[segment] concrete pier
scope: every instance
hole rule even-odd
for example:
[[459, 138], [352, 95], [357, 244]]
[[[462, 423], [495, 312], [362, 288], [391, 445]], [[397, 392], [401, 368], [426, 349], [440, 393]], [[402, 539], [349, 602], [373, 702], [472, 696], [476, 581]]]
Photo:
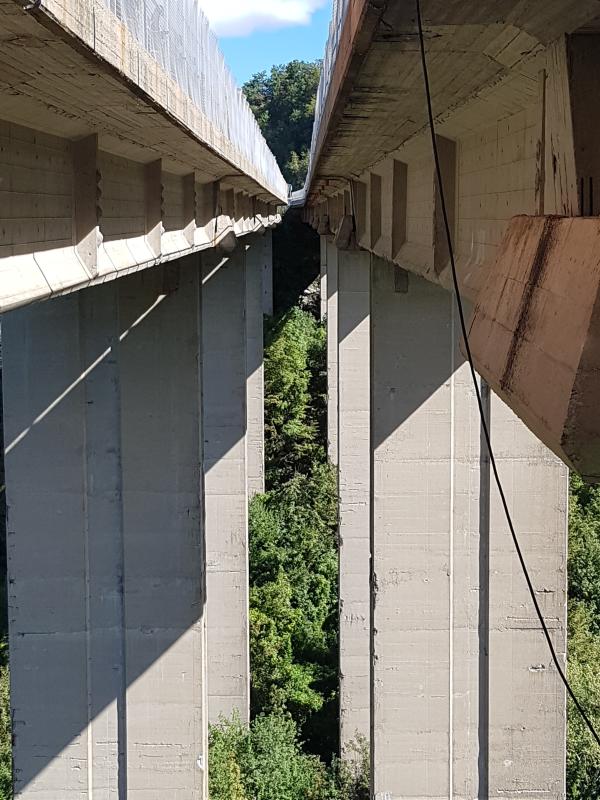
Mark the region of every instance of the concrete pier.
[[322, 235], [319, 237], [320, 243], [320, 274], [319, 278], [320, 292], [320, 318], [322, 322], [327, 318], [327, 304], [328, 300], [327, 291], [327, 236]]
[[[542, 796], [559, 799], [564, 796], [565, 697], [534, 614], [494, 488], [490, 488], [489, 463], [481, 442], [481, 428], [468, 368], [460, 355], [453, 299], [449, 293], [384, 261], [374, 260], [372, 267], [371, 331], [372, 375], [372, 555], [373, 563], [371, 736], [374, 798], [383, 799]], [[516, 527], [559, 652], [564, 653], [567, 470], [498, 399], [492, 397], [490, 417], [492, 433]]]
[[338, 461], [338, 347], [337, 313], [338, 303], [338, 251], [332, 239], [326, 237], [321, 237], [321, 241], [325, 238], [326, 242], [327, 268], [327, 279], [326, 283], [327, 291], [327, 390], [328, 394], [327, 407], [327, 421], [328, 457], [332, 464], [337, 465]]
[[249, 719], [248, 571], [247, 393], [246, 302], [246, 248], [239, 244], [230, 256], [212, 252], [203, 256], [203, 291], [202, 296], [204, 455], [206, 522], [208, 681], [210, 721], [217, 721], [221, 715], [228, 717], [236, 710], [243, 722]]
[[267, 258], [264, 235], [253, 235], [244, 244], [246, 251], [246, 313], [247, 405], [247, 447], [248, 469], [248, 494], [250, 498], [255, 494], [264, 492], [265, 485], [264, 466], [264, 412], [263, 325], [264, 281], [270, 275], [266, 268]]
[[263, 303], [263, 314], [269, 317], [273, 316], [274, 312], [273, 287], [273, 264], [272, 253], [273, 249], [272, 238], [272, 230], [266, 229], [260, 241], [262, 244], [262, 265], [263, 275], [262, 279]]
[[4, 394], [9, 566], [9, 619], [16, 798], [41, 800], [130, 797], [143, 800], [203, 798], [206, 784], [206, 724], [204, 696], [204, 558], [202, 525], [199, 336], [200, 288], [199, 264], [196, 259], [146, 271], [81, 293], [17, 310], [3, 317]]
[[340, 621], [339, 638], [340, 660], [340, 739], [342, 755], [358, 733], [368, 740], [370, 727], [370, 589], [370, 403], [370, 272], [371, 254], [360, 249], [337, 252], [338, 280], [337, 312], [338, 316], [338, 369], [339, 537], [339, 587]]

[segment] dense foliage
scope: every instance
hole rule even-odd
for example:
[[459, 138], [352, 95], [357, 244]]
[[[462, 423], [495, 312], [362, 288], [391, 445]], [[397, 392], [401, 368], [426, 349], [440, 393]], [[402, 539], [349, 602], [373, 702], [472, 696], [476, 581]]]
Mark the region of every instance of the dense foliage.
[[250, 511], [251, 639], [252, 713], [287, 709], [299, 724], [313, 751], [328, 756], [337, 749], [337, 544], [336, 540], [337, 506], [335, 476], [326, 458], [324, 377], [326, 352], [324, 328], [307, 313], [295, 308], [276, 322], [268, 333], [265, 354], [265, 420], [266, 494], [253, 499]]
[[210, 728], [210, 745], [209, 793], [211, 800], [316, 800], [328, 800], [334, 796], [331, 778], [325, 766], [317, 757], [304, 753], [298, 739], [296, 727], [292, 719], [281, 712], [256, 717], [248, 730], [236, 720]]
[[289, 715], [279, 712], [266, 715], [258, 715], [247, 729], [236, 719], [213, 726], [210, 732], [210, 751], [209, 792], [210, 800], [368, 800], [368, 749], [363, 741], [356, 741], [355, 759], [342, 763], [335, 758], [331, 766], [326, 766], [318, 757], [305, 753], [298, 737], [296, 725]]
[[13, 797], [12, 788], [12, 729], [10, 711], [10, 686], [8, 660], [8, 648], [5, 638], [0, 644], [0, 800], [9, 800]]
[[272, 67], [270, 73], [263, 71], [252, 76], [243, 86], [243, 90], [271, 149], [276, 157], [286, 179], [295, 189], [302, 186], [307, 172], [316, 94], [320, 73], [320, 63], [294, 60], [286, 64]]
[[[570, 517], [569, 526], [569, 629], [568, 676], [574, 692], [587, 711], [598, 730], [600, 726], [600, 487], [587, 485], [577, 476], [573, 474], [571, 481]], [[568, 717], [567, 778], [568, 797], [574, 800], [600, 797], [600, 751], [571, 701], [569, 701]]]
[[357, 742], [355, 758], [343, 764], [334, 757], [338, 744], [337, 662], [337, 507], [335, 475], [326, 458], [325, 330], [310, 314], [295, 307], [271, 325], [268, 331], [265, 352], [265, 417], [266, 493], [254, 498], [250, 506], [250, 588], [252, 723], [247, 730], [235, 718], [212, 727], [210, 735], [209, 780], [211, 800], [369, 800], [369, 755], [365, 742]]
[[[0, 800], [9, 800], [13, 797], [12, 786], [12, 729], [10, 713], [10, 683], [8, 657], [7, 564], [6, 547], [6, 517], [5, 478], [3, 448], [0, 446]], [[2, 362], [0, 345], [0, 444], [4, 441], [2, 406]]]

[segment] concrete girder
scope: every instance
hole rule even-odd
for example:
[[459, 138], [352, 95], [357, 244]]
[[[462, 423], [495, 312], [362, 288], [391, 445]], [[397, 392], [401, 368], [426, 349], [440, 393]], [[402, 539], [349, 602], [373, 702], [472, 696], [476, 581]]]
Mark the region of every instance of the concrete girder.
[[166, 171], [164, 162], [156, 159], [145, 164], [100, 150], [96, 135], [72, 141], [13, 124], [0, 123], [0, 162], [7, 182], [0, 189], [3, 199], [0, 223], [0, 312], [106, 281], [177, 258], [214, 247], [230, 234], [241, 237], [277, 224], [281, 218], [271, 205], [235, 190], [231, 184], [209, 180], [197, 170], [183, 174]]
[[[600, 209], [600, 159], [595, 142], [600, 124], [600, 111], [589, 99], [597, 93], [599, 34], [593, 24], [584, 31], [556, 38], [535, 50], [496, 83], [456, 107], [438, 122], [437, 137], [445, 196], [459, 280], [464, 297], [475, 303], [476, 365], [499, 393], [556, 454], [590, 479], [600, 479], [599, 431], [594, 424], [592, 387], [588, 379], [599, 366], [593, 345], [595, 318], [585, 312], [597, 291], [593, 250], [595, 221], [578, 222], [578, 215], [594, 216]], [[337, 194], [314, 196], [308, 212], [337, 232], [347, 212], [353, 215], [357, 244], [375, 254], [452, 291], [452, 278], [441, 210], [441, 198], [427, 131], [420, 131], [363, 172], [348, 175], [348, 191], [336, 185]], [[517, 377], [511, 389], [501, 377], [506, 366], [500, 352], [507, 328], [516, 337], [521, 305], [533, 285], [536, 298], [549, 281], [559, 286], [557, 255], [574, 282], [572, 293], [586, 286], [586, 301], [572, 307], [569, 297], [557, 306], [557, 318], [543, 331], [531, 315], [522, 318], [531, 348], [519, 348], [522, 375], [538, 375], [535, 384]], [[534, 216], [546, 213], [568, 217], [553, 228], [560, 241], [546, 271], [543, 286], [533, 271], [533, 254], [540, 239], [539, 223]], [[571, 357], [558, 368], [571, 372], [558, 397], [554, 383], [557, 371], [543, 368], [544, 358], [561, 360], [559, 338], [574, 326]], [[495, 307], [504, 280], [517, 280], [512, 291], [502, 294], [505, 309]], [[471, 43], [475, 48], [489, 36], [485, 25]], [[550, 413], [550, 399], [563, 410]], [[445, 45], [428, 43], [434, 54]], [[523, 214], [533, 215], [529, 224], [522, 221]]]

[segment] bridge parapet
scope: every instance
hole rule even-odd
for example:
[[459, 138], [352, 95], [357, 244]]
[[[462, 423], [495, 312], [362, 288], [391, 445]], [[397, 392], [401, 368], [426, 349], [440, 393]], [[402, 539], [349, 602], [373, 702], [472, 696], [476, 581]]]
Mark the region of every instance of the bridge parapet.
[[243, 96], [236, 86], [196, 0], [174, 3], [103, 0], [45, 0], [26, 9], [16, 0], [0, 0], [0, 40], [4, 56], [0, 71], [0, 189], [3, 201], [0, 223], [0, 311], [53, 296], [214, 246], [225, 239], [264, 229], [278, 220], [277, 206], [287, 202], [287, 186]]
[[217, 40], [196, 0], [52, 0], [43, 0], [39, 8], [54, 17], [59, 23], [78, 37], [190, 129], [198, 138], [282, 200], [287, 197], [287, 187], [276, 162], [263, 137], [251, 109], [226, 64]]

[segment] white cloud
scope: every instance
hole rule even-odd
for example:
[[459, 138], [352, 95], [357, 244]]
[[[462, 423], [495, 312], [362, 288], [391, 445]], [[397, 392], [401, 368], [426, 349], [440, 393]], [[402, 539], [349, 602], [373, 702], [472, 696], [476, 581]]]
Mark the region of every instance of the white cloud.
[[295, 25], [307, 25], [316, 10], [327, 5], [329, 0], [199, 0], [199, 4], [206, 14], [213, 30], [220, 36], [245, 36], [257, 30], [263, 30]]

